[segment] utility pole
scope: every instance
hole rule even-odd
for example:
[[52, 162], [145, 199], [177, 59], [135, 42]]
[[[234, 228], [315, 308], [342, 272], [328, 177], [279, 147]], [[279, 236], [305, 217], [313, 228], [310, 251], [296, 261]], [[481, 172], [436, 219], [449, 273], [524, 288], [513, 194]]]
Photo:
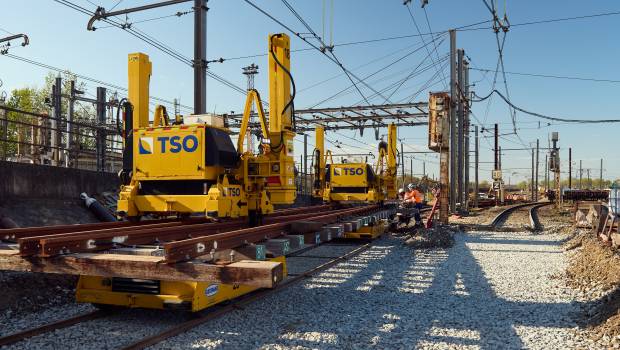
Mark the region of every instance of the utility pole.
[[65, 167], [75, 166], [75, 162], [71, 162], [70, 159], [74, 157], [73, 150], [73, 141], [75, 137], [74, 132], [73, 122], [75, 119], [74, 113], [74, 109], [76, 94], [75, 81], [71, 79], [70, 84], [69, 101], [68, 105], [68, 109], [67, 128], [66, 126], [67, 134], [67, 148], [65, 162]]
[[[192, 63], [194, 74], [194, 114], [202, 114], [206, 113], [206, 72], [207, 68], [206, 49], [207, 36], [206, 33], [206, 23], [208, 7], [207, 6], [207, 0], [194, 0], [194, 56]], [[96, 21], [103, 20], [113, 17], [130, 13], [148, 10], [156, 8], [188, 2], [192, 0], [170, 0], [121, 10], [106, 12], [104, 8], [100, 7], [98, 8], [88, 22], [87, 26], [87, 30], [91, 31], [95, 30], [94, 24]]]
[[600, 162], [600, 168], [599, 185], [599, 189], [603, 189], [603, 160], [601, 157]]
[[478, 125], [476, 125], [475, 128], [475, 172], [474, 177], [475, 175], [474, 197], [474, 207], [478, 208], [479, 202], [478, 204], [479, 182], [479, 142]]
[[401, 143], [401, 165], [402, 177], [403, 189], [406, 187], [405, 182], [405, 174], [404, 155], [404, 146], [402, 141]]
[[422, 174], [423, 172], [423, 177], [426, 177], [425, 162], [424, 160], [423, 162], [423, 169]]
[[456, 194], [457, 190], [456, 186], [457, 178], [457, 159], [456, 155], [457, 149], [457, 118], [456, 114], [457, 110], [457, 101], [458, 101], [456, 88], [457, 80], [456, 53], [456, 30], [453, 29], [449, 31], [450, 41], [450, 122], [450, 143], [449, 147], [450, 157], [450, 178], [449, 185], [450, 189], [449, 194], [449, 208], [450, 212], [455, 212], [456, 208]]
[[536, 146], [536, 159], [535, 178], [535, 201], [538, 201], [539, 197], [539, 148], [539, 139], [537, 139]]
[[498, 176], [498, 171], [500, 170], [499, 159], [499, 128], [497, 122], [494, 126], [494, 166], [493, 181], [494, 181], [493, 185], [495, 193], [495, 205], [498, 206], [499, 204], [498, 198], [501, 192], [499, 186], [495, 185], [500, 181], [500, 176]]
[[552, 132], [551, 140], [553, 144], [550, 157], [550, 170], [554, 172], [554, 182], [556, 193], [556, 206], [558, 209], [561, 204], [561, 195], [560, 172], [560, 166], [559, 147], [556, 145], [559, 140], [559, 136], [558, 132]]
[[549, 155], [545, 154], [545, 173], [544, 178], [545, 194], [548, 190], [548, 185], [549, 187], [548, 180], [548, 156]]
[[206, 34], [207, 4], [207, 0], [194, 0], [194, 58], [193, 62], [194, 74], [194, 114], [202, 114], [206, 113], [206, 95], [207, 91], [206, 78], [207, 63], [206, 54], [206, 50], [207, 38]]
[[535, 199], [535, 179], [534, 181], [535, 173], [535, 150], [533, 147], [531, 150], [531, 182], [530, 186], [531, 192], [531, 200], [534, 201]]
[[53, 117], [52, 115], [51, 121], [50, 146], [52, 154], [52, 165], [58, 166], [60, 160], [59, 149], [61, 136], [60, 131], [60, 121], [62, 113], [62, 77], [55, 77], [55, 83], [52, 87], [52, 104], [53, 108], [52, 111]]
[[582, 177], [583, 173], [582, 164], [582, 160], [580, 160], [579, 163], [579, 189], [582, 189]]
[[413, 178], [413, 157], [411, 157], [410, 160], [410, 176], [412, 180]]
[[[0, 144], [2, 148], [2, 152], [0, 160], [5, 161], [7, 157], [8, 135], [8, 121], [6, 115], [6, 110], [2, 109], [5, 104], [6, 94], [3, 90], [0, 94]], [[0, 80], [0, 85], [2, 84]]]
[[106, 141], [107, 133], [105, 128], [106, 120], [106, 88], [102, 87], [97, 87], [97, 102], [96, 106], [97, 116], [97, 126], [98, 124], [97, 133], [97, 171], [101, 172], [105, 172], [106, 162]]
[[304, 134], [304, 160], [303, 164], [304, 174], [302, 178], [303, 178], [303, 189], [304, 189], [303, 193], [306, 194], [308, 193], [307, 188], [308, 168], [307, 164], [308, 158], [308, 152], [307, 148], [308, 144], [308, 136], [307, 132], [305, 133]]
[[587, 176], [588, 189], [592, 189], [592, 184], [590, 176], [590, 169], [588, 168], [587, 170], [586, 168]]
[[571, 189], [572, 189], [572, 149], [573, 148], [569, 147], [569, 163], [568, 165], [569, 169], [568, 184], [568, 188]]
[[466, 60], [463, 61], [464, 67], [464, 102], [465, 106], [464, 121], [464, 150], [465, 160], [464, 167], [465, 199], [465, 210], [468, 211], [470, 206], [469, 196], [470, 188], [470, 141], [470, 107], [469, 100], [470, 96], [469, 83], [469, 62]]
[[463, 60], [464, 56], [464, 49], [457, 49], [457, 81], [458, 85], [457, 94], [458, 98], [457, 137], [457, 145], [456, 149], [457, 157], [457, 192], [458, 190], [457, 201], [460, 207], [460, 210], [463, 210], [464, 200], [464, 180], [464, 153], [463, 155], [464, 147], [464, 137], [463, 133], [464, 129], [464, 98], [463, 94], [464, 88]]

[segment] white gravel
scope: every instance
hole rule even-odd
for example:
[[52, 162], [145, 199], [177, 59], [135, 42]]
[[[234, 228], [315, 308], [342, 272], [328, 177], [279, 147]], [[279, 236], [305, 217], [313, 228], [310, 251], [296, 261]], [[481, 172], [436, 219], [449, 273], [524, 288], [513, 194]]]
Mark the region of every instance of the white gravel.
[[[413, 251], [396, 238], [384, 238], [375, 242], [369, 250], [316, 276], [178, 336], [156, 345], [155, 349], [335, 349], [412, 349], [478, 349], [526, 349], [594, 348], [589, 341], [578, 338], [573, 317], [578, 310], [577, 293], [565, 287], [563, 280], [552, 277], [564, 271], [566, 261], [559, 244], [561, 236], [479, 232], [456, 235], [455, 246], [447, 250]], [[91, 322], [18, 344], [14, 348], [114, 348], [174, 323], [180, 319], [163, 312], [133, 310], [115, 319], [104, 319]], [[328, 248], [320, 254], [330, 253]]]

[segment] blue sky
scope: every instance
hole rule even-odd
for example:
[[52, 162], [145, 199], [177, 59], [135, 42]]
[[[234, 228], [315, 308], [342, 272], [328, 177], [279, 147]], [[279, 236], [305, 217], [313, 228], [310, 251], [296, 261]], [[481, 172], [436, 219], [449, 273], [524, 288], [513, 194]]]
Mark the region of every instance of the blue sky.
[[[31, 44], [25, 48], [14, 46], [11, 53], [125, 87], [127, 53], [141, 51], [149, 54], [153, 62], [152, 95], [168, 99], [179, 98], [184, 105], [192, 106], [192, 69], [117, 28], [103, 28], [93, 32], [86, 31], [86, 16], [50, 0], [31, 2], [4, 0], [0, 20], [0, 30], [29, 34]], [[504, 51], [505, 71], [514, 72], [620, 80], [616, 62], [620, 52], [617, 39], [620, 15], [534, 25], [514, 26], [508, 31]], [[374, 72], [421, 44], [417, 37], [355, 45], [337, 46], [343, 43], [418, 33], [402, 0], [359, 1], [334, 0], [333, 39], [336, 54], [345, 66], [361, 77]], [[616, 108], [620, 84], [614, 83], [532, 77], [507, 74], [507, 81], [512, 101], [522, 108], [547, 115], [585, 119], [620, 118]], [[516, 119], [520, 140], [513, 135], [505, 135], [500, 142], [503, 148], [519, 148], [539, 138], [544, 146], [550, 131], [559, 131], [563, 165], [568, 161], [568, 146], [572, 147], [574, 163], [582, 158], [584, 166], [597, 175], [601, 156], [605, 161], [605, 178], [620, 178], [620, 158], [615, 151], [620, 144], [617, 124], [555, 124], [547, 127], [545, 121], [518, 112]], [[267, 49], [267, 34], [286, 30], [241, 0], [210, 0], [209, 5], [207, 50], [209, 59], [237, 57], [265, 53]], [[292, 53], [292, 72], [300, 92], [295, 102], [297, 108], [310, 107], [350, 84], [337, 66], [315, 51], [301, 51]], [[548, 19], [620, 11], [618, 1], [514, 1], [506, 0], [507, 15], [512, 24]], [[432, 0], [426, 8], [432, 31], [440, 31], [490, 19], [490, 14], [482, 1]], [[192, 14], [135, 24], [140, 29], [188, 57], [193, 55]], [[457, 32], [457, 44], [472, 61], [472, 67], [494, 70], [498, 55], [494, 32], [490, 29]], [[4, 83], [0, 90], [42, 85], [47, 70], [0, 55], [0, 78]], [[474, 103], [472, 122], [489, 128], [497, 122], [504, 133], [512, 130], [510, 115], [505, 104], [496, 95], [489, 106], [486, 102]], [[208, 80], [207, 110], [219, 112], [241, 111], [244, 100], [242, 95], [215, 81]], [[407, 75], [428, 53], [423, 49], [370, 79], [367, 83], [376, 89], [380, 89]], [[240, 86], [246, 85], [240, 68], [253, 62], [266, 68], [267, 58], [263, 56], [211, 64], [211, 70]], [[529, 177], [530, 152], [508, 150], [503, 157], [503, 167], [513, 183]], [[338, 134], [328, 133], [328, 139], [342, 141], [344, 150], [354, 152], [374, 150], [376, 142], [369, 131], [362, 138], [358, 133], [343, 131]], [[322, 35], [323, 1], [290, 1], [315, 31]], [[304, 32], [303, 27], [280, 1], [254, 1], [258, 5], [297, 31]], [[407, 151], [425, 150], [426, 127], [410, 127], [398, 130]], [[407, 82], [394, 95], [394, 100], [406, 99], [419, 89], [436, 71], [432, 70]], [[190, 9], [192, 2], [128, 16], [130, 23]], [[470, 78], [478, 95], [485, 96], [490, 91], [493, 74], [472, 70]], [[490, 179], [491, 160], [490, 139], [481, 139], [481, 179]], [[437, 156], [420, 154], [414, 158], [414, 173], [420, 173], [423, 159], [428, 173], [438, 173]], [[324, 107], [352, 105], [362, 98], [354, 91], [320, 105]], [[429, 32], [424, 12], [417, 1], [413, 0], [412, 12], [422, 32]], [[118, 0], [72, 0], [78, 4], [92, 10], [95, 3], [110, 9]], [[267, 74], [261, 72], [256, 79], [256, 86], [267, 99]], [[118, 8], [154, 2], [123, 0]], [[439, 57], [447, 54], [449, 46], [446, 39], [437, 49]], [[294, 37], [291, 44], [293, 50], [309, 47]], [[335, 75], [333, 80], [309, 89], [303, 89]], [[428, 93], [425, 89], [415, 99], [421, 101], [427, 99]], [[444, 86], [440, 79], [430, 89], [441, 90]], [[496, 87], [503, 92], [503, 81], [500, 73]], [[89, 92], [94, 93], [96, 85], [89, 83]], [[503, 16], [504, 2], [499, 2], [498, 6]], [[360, 87], [366, 96], [372, 93]]]

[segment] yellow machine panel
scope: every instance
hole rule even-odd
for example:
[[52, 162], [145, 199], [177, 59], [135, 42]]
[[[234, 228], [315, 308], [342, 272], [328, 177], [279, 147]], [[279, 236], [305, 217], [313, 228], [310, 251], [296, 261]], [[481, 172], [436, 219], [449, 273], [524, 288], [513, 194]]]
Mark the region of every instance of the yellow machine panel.
[[134, 169], [134, 175], [137, 180], [148, 179], [176, 179], [180, 176], [189, 179], [199, 179], [214, 178], [212, 173], [210, 177], [206, 176], [205, 161], [204, 126], [192, 126], [184, 129], [177, 127], [164, 127], [138, 130], [135, 134], [134, 151], [135, 156]]
[[[122, 307], [183, 310], [196, 312], [211, 306], [227, 301], [256, 290], [256, 286], [221, 284], [203, 282], [190, 282], [143, 280], [120, 278], [107, 278], [95, 276], [80, 276], [76, 292], [76, 298], [78, 302], [118, 306]], [[278, 257], [269, 260], [284, 263], [284, 275], [286, 276], [286, 266], [284, 257]]]
[[369, 166], [365, 163], [346, 163], [342, 164], [331, 164], [329, 168], [330, 176], [330, 185], [332, 189], [340, 187], [347, 187], [352, 188], [356, 187], [363, 188], [367, 187], [369, 183], [368, 178], [370, 176], [374, 176], [374, 174], [369, 173]]

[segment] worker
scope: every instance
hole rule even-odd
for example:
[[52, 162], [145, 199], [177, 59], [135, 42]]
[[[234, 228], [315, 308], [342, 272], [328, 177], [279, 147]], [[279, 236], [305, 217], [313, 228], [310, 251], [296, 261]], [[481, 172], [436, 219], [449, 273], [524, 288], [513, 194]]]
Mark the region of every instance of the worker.
[[400, 200], [404, 200], [405, 190], [402, 188], [401, 187], [398, 191], [398, 197]]
[[416, 209], [414, 213], [414, 217], [416, 222], [416, 226], [420, 226], [421, 222], [420, 209], [422, 208], [422, 204], [424, 199], [424, 195], [419, 189], [419, 187], [416, 187], [412, 182], [408, 186], [408, 192], [405, 193], [404, 198], [404, 202], [410, 204]]

